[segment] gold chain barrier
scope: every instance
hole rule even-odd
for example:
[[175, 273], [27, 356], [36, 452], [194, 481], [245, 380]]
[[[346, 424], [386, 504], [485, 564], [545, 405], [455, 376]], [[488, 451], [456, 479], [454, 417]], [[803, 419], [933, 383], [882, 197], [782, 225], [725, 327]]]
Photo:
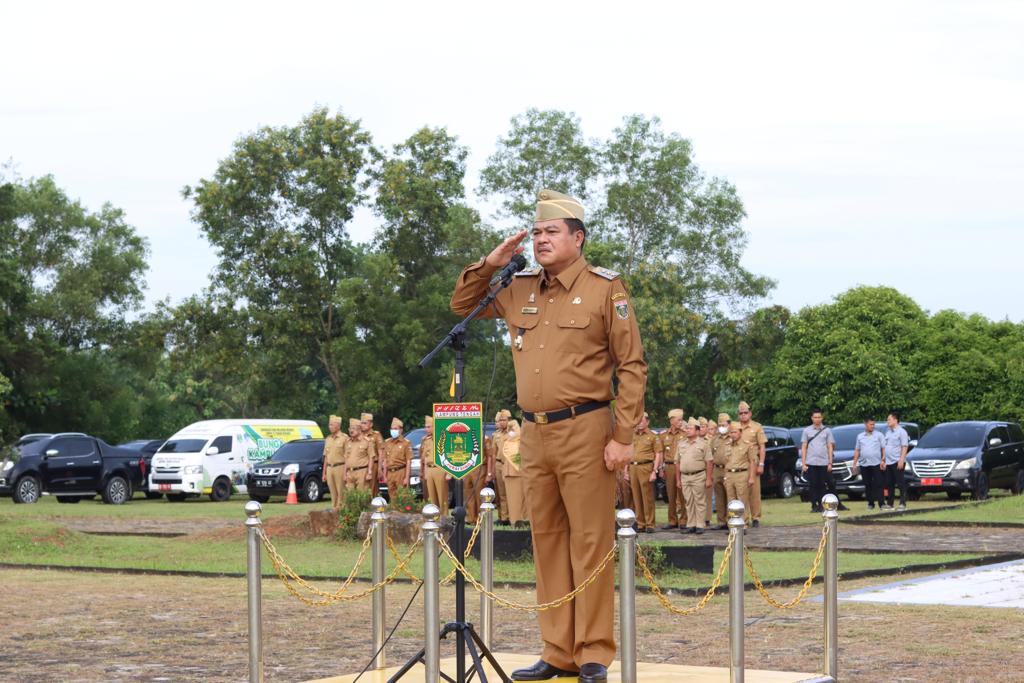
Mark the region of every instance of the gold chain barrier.
[[798, 594], [790, 601], [783, 603], [773, 599], [764, 586], [753, 565], [750, 552], [744, 548], [744, 558], [745, 564], [757, 590], [765, 601], [770, 605], [781, 610], [791, 609], [800, 603], [806, 596], [818, 571], [825, 552], [828, 536], [828, 524], [823, 527], [816, 555], [807, 578]]
[[657, 584], [655, 578], [648, 565], [639, 544], [637, 546], [637, 562], [652, 592], [666, 610], [680, 616], [687, 616], [695, 614], [705, 608], [714, 596], [721, 585], [734, 545], [734, 535], [730, 534], [719, 568], [710, 587], [695, 606], [688, 608], [679, 608], [672, 603]]
[[444, 538], [439, 537], [438, 541], [443, 552], [455, 566], [455, 570], [462, 574], [466, 580], [474, 589], [492, 599], [495, 603], [512, 610], [528, 612], [538, 612], [550, 610], [567, 604], [586, 589], [605, 571], [612, 559], [616, 556], [618, 546], [614, 545], [602, 560], [594, 572], [572, 591], [563, 597], [545, 603], [533, 604], [519, 603], [505, 599], [493, 592], [488, 590], [472, 576], [448, 545]]

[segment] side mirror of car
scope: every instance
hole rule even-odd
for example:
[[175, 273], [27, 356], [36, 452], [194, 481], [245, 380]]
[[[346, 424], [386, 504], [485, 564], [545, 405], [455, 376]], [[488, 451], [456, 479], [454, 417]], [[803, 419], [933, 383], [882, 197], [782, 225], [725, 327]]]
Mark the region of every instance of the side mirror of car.
[[206, 455], [216, 455], [220, 452], [218, 447], [214, 446], [212, 446], [206, 450]]
[[1002, 441], [999, 437], [994, 437], [989, 440], [989, 446], [992, 447], [997, 447], [1001, 445], [1002, 445]]
[[59, 451], [55, 449], [49, 449], [44, 452], [44, 457], [53, 457], [59, 455]]
[[912, 447], [917, 447], [918, 443], [918, 439], [914, 439], [909, 441], [909, 446]]

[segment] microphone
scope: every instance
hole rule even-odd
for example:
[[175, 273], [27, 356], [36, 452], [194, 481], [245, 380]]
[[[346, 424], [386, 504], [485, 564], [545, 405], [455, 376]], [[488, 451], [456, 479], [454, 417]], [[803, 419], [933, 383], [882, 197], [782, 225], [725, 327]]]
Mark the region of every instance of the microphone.
[[516, 273], [523, 270], [527, 265], [527, 259], [521, 254], [514, 254], [510, 262], [500, 270], [492, 281], [496, 280], [503, 281], [510, 279]]

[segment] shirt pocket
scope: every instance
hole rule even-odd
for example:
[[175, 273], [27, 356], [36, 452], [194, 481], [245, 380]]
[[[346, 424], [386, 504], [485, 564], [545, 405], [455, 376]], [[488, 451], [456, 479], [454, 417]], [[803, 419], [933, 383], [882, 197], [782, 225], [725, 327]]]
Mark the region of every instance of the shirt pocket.
[[582, 353], [587, 349], [589, 337], [592, 331], [592, 323], [590, 314], [582, 311], [578, 311], [564, 314], [558, 318], [557, 323], [559, 338], [556, 346], [560, 351], [570, 353]]
[[[514, 351], [523, 351], [537, 348], [539, 343], [537, 339], [538, 334], [535, 330], [539, 321], [539, 315], [533, 314], [524, 314], [517, 312], [515, 314], [507, 317], [506, 319]], [[517, 336], [522, 338], [521, 345], [516, 344]]]

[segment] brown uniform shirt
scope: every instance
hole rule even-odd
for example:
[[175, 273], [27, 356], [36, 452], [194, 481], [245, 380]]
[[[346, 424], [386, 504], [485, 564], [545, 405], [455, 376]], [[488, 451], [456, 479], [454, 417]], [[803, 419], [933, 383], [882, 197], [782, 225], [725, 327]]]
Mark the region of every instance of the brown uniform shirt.
[[648, 429], [641, 432], [636, 432], [633, 439], [634, 451], [634, 455], [633, 462], [645, 464], [654, 461], [657, 451], [661, 449], [661, 442], [659, 436]]
[[339, 432], [336, 434], [329, 434], [324, 440], [324, 447], [323, 454], [327, 464], [336, 465], [344, 464], [345, 460], [346, 447], [349, 440], [348, 435]]
[[730, 438], [728, 443], [724, 448], [727, 470], [738, 469], [756, 469], [758, 458], [756, 446], [745, 442], [741, 439], [734, 444]]
[[715, 464], [724, 467], [727, 461], [727, 447], [731, 441], [727, 434], [714, 437], [710, 444], [713, 460]]
[[663, 456], [665, 464], [674, 464], [676, 460], [676, 454], [679, 442], [685, 439], [685, 434], [681, 431], [677, 432], [667, 431], [660, 435], [663, 447]]
[[406, 464], [412, 459], [411, 443], [405, 438], [401, 436], [396, 438], [390, 438], [384, 442], [383, 449], [383, 454], [385, 466], [389, 471], [393, 468], [405, 468]]
[[422, 439], [419, 446], [421, 463], [421, 470], [425, 470], [436, 466], [434, 460], [434, 450], [435, 446], [433, 436], [425, 435]]
[[383, 453], [384, 449], [384, 444], [385, 440], [380, 432], [376, 430], [371, 429], [369, 434], [372, 438], [377, 452], [379, 454]]
[[346, 469], [350, 471], [372, 467], [376, 461], [377, 455], [376, 447], [373, 439], [365, 435], [363, 435], [355, 439], [350, 439], [346, 451]]
[[[523, 410], [532, 412], [551, 411], [593, 401], [609, 401], [615, 398], [614, 440], [626, 444], [633, 442], [634, 426], [641, 420], [647, 372], [637, 323], [623, 283], [614, 272], [590, 266], [582, 256], [553, 278], [540, 268], [518, 273], [510, 286], [499, 293], [494, 304], [481, 313], [481, 317], [504, 318], [509, 328], [516, 379], [518, 404]], [[489, 280], [497, 269], [481, 260], [462, 271], [451, 301], [451, 310], [460, 315], [468, 314], [488, 290]], [[617, 398], [612, 391], [612, 373], [616, 366], [619, 381]]]
[[759, 460], [759, 447], [767, 443], [766, 435], [761, 424], [751, 419], [746, 425], [741, 424], [741, 441], [755, 446], [754, 451], [756, 456]]
[[679, 471], [684, 474], [692, 474], [706, 471], [706, 462], [711, 461], [712, 455], [705, 438], [699, 436], [692, 441], [687, 438], [680, 441], [677, 447], [676, 461]]

